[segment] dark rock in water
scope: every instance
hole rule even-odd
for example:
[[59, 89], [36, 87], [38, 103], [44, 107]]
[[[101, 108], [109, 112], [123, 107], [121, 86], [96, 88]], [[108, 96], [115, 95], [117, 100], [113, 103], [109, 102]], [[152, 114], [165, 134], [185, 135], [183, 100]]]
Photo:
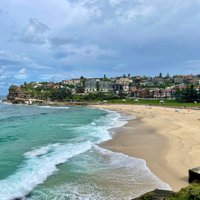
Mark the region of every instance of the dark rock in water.
[[134, 199], [135, 200], [165, 200], [170, 196], [174, 194], [174, 192], [166, 190], [161, 190], [157, 189], [151, 192], [149, 192], [139, 197]]

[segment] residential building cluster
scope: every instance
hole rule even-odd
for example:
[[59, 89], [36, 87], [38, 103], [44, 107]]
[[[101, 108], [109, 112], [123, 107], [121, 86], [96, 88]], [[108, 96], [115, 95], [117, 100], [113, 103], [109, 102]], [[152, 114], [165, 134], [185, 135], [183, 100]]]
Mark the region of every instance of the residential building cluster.
[[140, 76], [136, 76], [124, 75], [120, 77], [107, 78], [104, 74], [104, 78], [85, 78], [83, 77], [75, 79], [65, 80], [57, 83], [51, 82], [37, 82], [25, 83], [20, 86], [11, 86], [9, 90], [9, 98], [33, 98], [46, 99], [51, 98], [52, 94], [55, 96], [57, 95], [51, 92], [53, 91], [63, 91], [71, 95], [87, 95], [91, 93], [103, 93], [114, 94], [119, 96], [121, 95], [132, 98], [137, 98], [160, 99], [174, 99], [177, 89], [181, 90], [186, 88], [189, 85], [193, 85], [196, 91], [200, 91], [200, 75], [177, 75], [172, 77], [168, 75], [163, 77], [161, 73], [159, 76], [152, 77]]
[[187, 85], [194, 85], [195, 89], [198, 90], [200, 89], [200, 75], [176, 75], [172, 77], [168, 75], [163, 77], [161, 73], [159, 76], [152, 77], [140, 76], [135, 76], [131, 77], [130, 75], [124, 75], [121, 77], [117, 77], [107, 78], [105, 75], [104, 78], [91, 78], [87, 79], [82, 77], [83, 78], [78, 79], [64, 80], [60, 83], [54, 84], [54, 87], [61, 87], [59, 88], [66, 87], [71, 89], [72, 93], [84, 94], [100, 92], [113, 92], [117, 94], [124, 93], [129, 97], [140, 98], [151, 98], [158, 99], [163, 98], [168, 99], [172, 99], [177, 89], [183, 89], [187, 87]]

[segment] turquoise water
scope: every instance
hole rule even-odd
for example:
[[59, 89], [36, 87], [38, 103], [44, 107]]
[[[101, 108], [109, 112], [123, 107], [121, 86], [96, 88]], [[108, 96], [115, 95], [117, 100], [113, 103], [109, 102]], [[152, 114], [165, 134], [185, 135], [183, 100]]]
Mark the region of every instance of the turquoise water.
[[115, 112], [110, 112], [103, 110], [95, 109], [84, 107], [60, 107], [11, 105], [5, 104], [0, 102], [0, 200], [9, 200], [19, 198], [34, 200], [52, 199], [56, 200], [77, 199], [130, 199], [157, 187], [164, 188], [168, 188], [168, 186], [152, 174], [147, 167], [144, 160], [129, 157], [123, 154], [112, 152], [99, 147], [98, 144], [104, 141], [111, 139], [111, 128], [117, 128], [122, 126], [127, 123], [127, 118]]

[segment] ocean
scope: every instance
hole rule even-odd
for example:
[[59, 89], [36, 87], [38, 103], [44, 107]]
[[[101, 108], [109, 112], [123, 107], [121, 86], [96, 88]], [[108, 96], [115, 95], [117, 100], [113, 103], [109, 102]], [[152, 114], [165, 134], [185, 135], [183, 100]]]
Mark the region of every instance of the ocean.
[[115, 153], [97, 146], [102, 142], [112, 139], [116, 129], [119, 128], [127, 123], [128, 117], [115, 112], [85, 107], [60, 107], [38, 106], [12, 105], [0, 102], [0, 200], [12, 200], [18, 198], [25, 200], [108, 200], [129, 200], [155, 188], [160, 188], [169, 189], [169, 186], [154, 175], [148, 168], [144, 160], [130, 157], [121, 153]]

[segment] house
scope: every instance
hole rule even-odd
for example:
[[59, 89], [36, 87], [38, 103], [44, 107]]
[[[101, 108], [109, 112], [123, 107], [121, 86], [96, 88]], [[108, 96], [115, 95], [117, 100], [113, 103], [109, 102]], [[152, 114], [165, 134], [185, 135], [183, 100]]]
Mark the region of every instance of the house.
[[128, 93], [130, 89], [130, 86], [128, 85], [123, 85], [122, 87], [124, 92]]
[[147, 89], [143, 89], [145, 88], [142, 89], [139, 89], [135, 88], [135, 90], [132, 86], [131, 88], [131, 96], [135, 98], [151, 98], [150, 93], [151, 92]]
[[94, 92], [98, 91], [97, 90], [97, 81], [100, 79], [91, 78], [93, 79], [87, 79], [85, 82], [85, 93]]
[[133, 93], [137, 90], [137, 87], [135, 86], [130, 86], [130, 92]]
[[93, 78], [94, 79], [89, 79], [85, 81], [85, 93], [91, 92], [95, 92], [99, 91], [102, 92], [106, 92], [113, 91], [113, 89], [111, 81], [106, 81]]
[[182, 76], [175, 76], [174, 75], [173, 80], [175, 84], [180, 84], [184, 83], [184, 77]]
[[125, 78], [121, 77], [117, 79], [116, 82], [118, 84], [124, 85], [122, 86], [128, 85], [134, 82], [133, 81], [131, 78]]
[[132, 79], [128, 77], [128, 78], [121, 77], [116, 80], [116, 84], [118, 84], [122, 85], [122, 88], [124, 92], [128, 93], [130, 89], [130, 85], [134, 82], [133, 81]]
[[113, 86], [114, 93], [115, 91], [118, 95], [123, 89], [123, 88], [121, 84], [114, 83]]
[[64, 88], [62, 85], [58, 84], [54, 84], [53, 87], [53, 89], [60, 89]]
[[173, 96], [174, 90], [170, 88], [162, 89], [157, 89], [159, 88], [152, 90], [150, 92], [152, 97], [156, 99], [171, 99]]
[[99, 82], [98, 80], [99, 90], [99, 91], [106, 92], [113, 91], [113, 89], [111, 81], [106, 81], [100, 80]]
[[78, 85], [82, 82], [81, 81], [80, 79], [72, 79], [68, 80], [63, 80], [62, 83], [66, 85]]
[[41, 83], [35, 83], [33, 87], [34, 89], [35, 87], [35, 89], [43, 86]]

